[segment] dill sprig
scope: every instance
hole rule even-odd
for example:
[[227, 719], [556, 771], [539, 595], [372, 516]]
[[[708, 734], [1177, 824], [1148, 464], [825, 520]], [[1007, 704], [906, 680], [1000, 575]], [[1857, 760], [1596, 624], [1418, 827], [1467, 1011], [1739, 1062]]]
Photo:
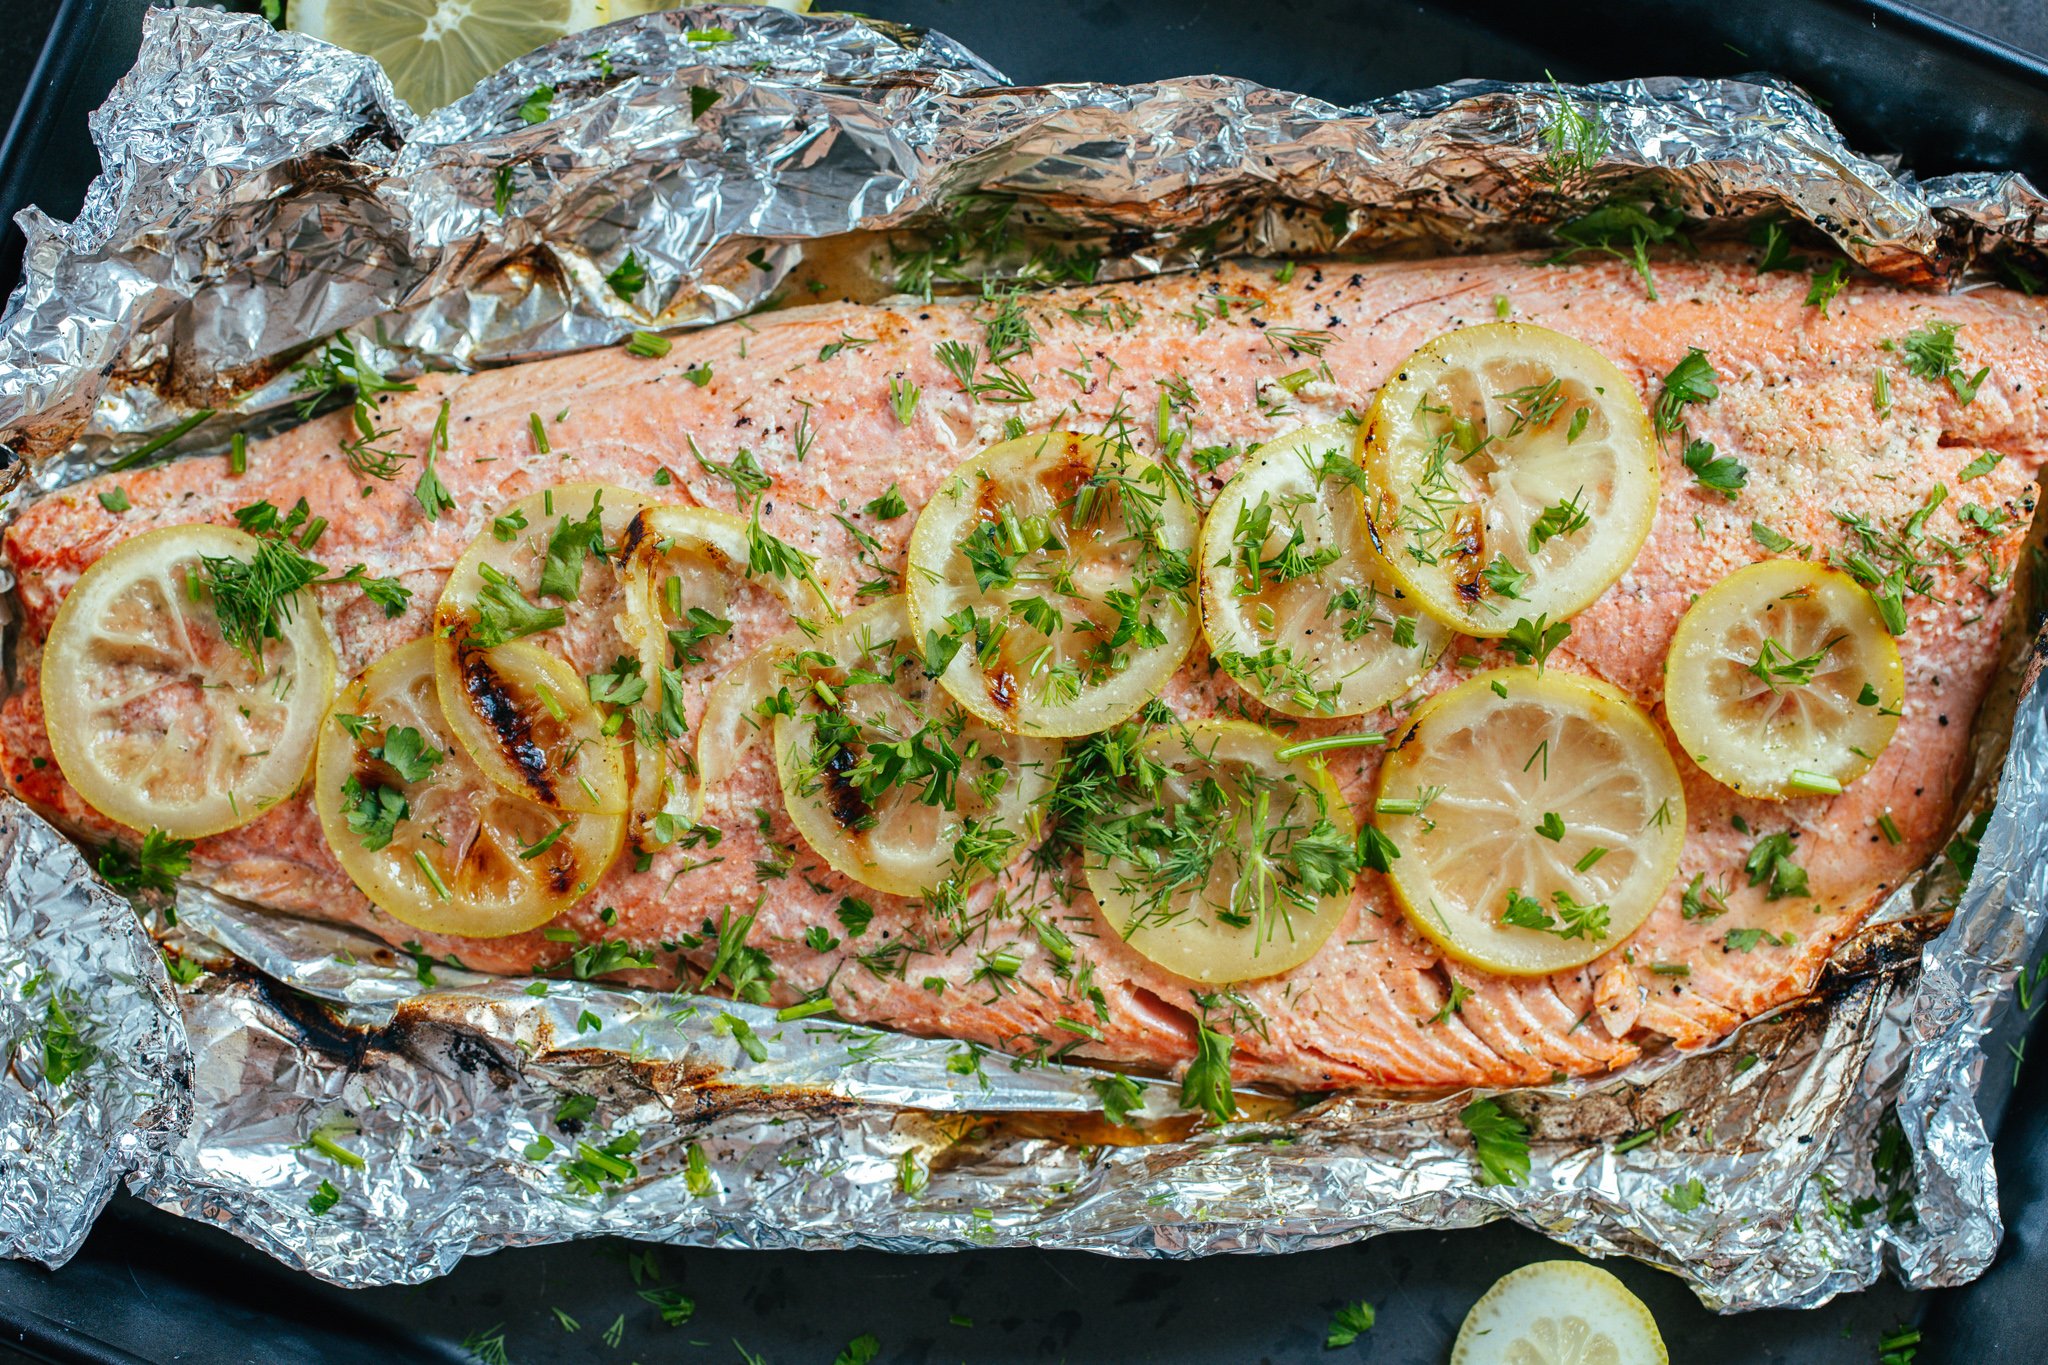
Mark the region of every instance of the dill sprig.
[[229, 556], [201, 556], [200, 586], [211, 596], [215, 616], [223, 641], [244, 655], [259, 673], [263, 671], [262, 652], [266, 640], [282, 638], [281, 623], [290, 622], [293, 602], [298, 593], [320, 580], [327, 570], [288, 538], [295, 522], [284, 522], [271, 534], [259, 534], [256, 552], [248, 560]]

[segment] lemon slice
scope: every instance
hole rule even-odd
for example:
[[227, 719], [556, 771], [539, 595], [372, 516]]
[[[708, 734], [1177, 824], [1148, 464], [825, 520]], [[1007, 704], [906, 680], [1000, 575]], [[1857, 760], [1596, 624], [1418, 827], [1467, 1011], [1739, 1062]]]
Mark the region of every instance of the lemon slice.
[[1365, 425], [1361, 461], [1373, 485], [1366, 507], [1377, 542], [1399, 584], [1443, 622], [1470, 635], [1503, 636], [1519, 617], [1563, 619], [1588, 606], [1629, 567], [1650, 529], [1658, 500], [1659, 472], [1651, 425], [1633, 383], [1597, 351], [1569, 337], [1530, 324], [1498, 323], [1458, 330], [1428, 342], [1405, 360], [1375, 400]]
[[[664, 813], [688, 820], [696, 817], [698, 802], [684, 721], [682, 688], [696, 680], [754, 676], [731, 645], [734, 616], [742, 610], [795, 617], [801, 605], [786, 581], [770, 576], [748, 578], [747, 523], [731, 514], [696, 507], [658, 506], [645, 509], [627, 530], [621, 575], [626, 587], [625, 629], [636, 650], [647, 687], [644, 703], [634, 711], [635, 749], [634, 809], [638, 814]], [[716, 754], [706, 754], [722, 780], [752, 734], [733, 735], [732, 721], [722, 718]]]
[[278, 638], [264, 639], [255, 661], [224, 638], [208, 582], [208, 561], [253, 562], [261, 546], [252, 535], [219, 525], [162, 528], [123, 542], [96, 561], [70, 590], [52, 624], [41, 658], [41, 695], [52, 752], [67, 781], [94, 809], [126, 826], [191, 839], [247, 823], [296, 790], [307, 770], [335, 680], [332, 648], [309, 591], [281, 604], [273, 617]]
[[1159, 730], [1146, 741], [1142, 753], [1160, 768], [1151, 790], [1130, 789], [1122, 806], [1083, 831], [1084, 873], [1109, 929], [1159, 966], [1200, 983], [1225, 983], [1276, 975], [1309, 960], [1332, 933], [1349, 906], [1356, 868], [1347, 858], [1356, 832], [1350, 810], [1320, 763], [1279, 758], [1285, 739], [1262, 727], [1239, 721], [1214, 719]]
[[1416, 929], [1458, 960], [1501, 974], [1542, 974], [1586, 963], [1623, 942], [1648, 917], [1675, 873], [1685, 830], [1684, 796], [1677, 770], [1656, 728], [1620, 690], [1594, 679], [1517, 667], [1486, 672], [1428, 700], [1394, 739], [1381, 771], [1374, 821], [1399, 851], [1389, 874], [1393, 889]]
[[629, 527], [648, 499], [609, 485], [582, 483], [549, 488], [514, 501], [499, 512], [455, 564], [435, 608], [433, 632], [438, 689], [456, 736], [478, 767], [507, 790], [558, 809], [618, 815], [629, 805], [621, 743], [606, 732], [605, 718], [590, 701], [586, 675], [539, 646], [547, 645], [597, 672], [613, 664], [623, 634], [629, 595], [615, 569]]
[[1650, 1310], [1611, 1273], [1581, 1262], [1551, 1261], [1525, 1266], [1499, 1279], [1467, 1314], [1454, 1347], [1450, 1365], [1666, 1365], [1669, 1356]]
[[1050, 790], [1061, 747], [1055, 743], [1007, 734], [965, 715], [926, 675], [900, 597], [890, 597], [825, 630], [793, 660], [795, 715], [777, 718], [774, 741], [784, 800], [798, 832], [831, 867], [860, 883], [891, 894], [946, 900], [1027, 852], [1037, 833], [1038, 807]]
[[1747, 796], [1775, 799], [1834, 793], [1869, 769], [1897, 729], [1903, 694], [1903, 670], [1897, 646], [1869, 592], [1843, 572], [1797, 560], [1781, 559], [1752, 564], [1722, 580], [1700, 596], [1679, 623], [1666, 661], [1665, 714], [1685, 751], [1715, 779]]
[[1403, 599], [1369, 541], [1348, 428], [1330, 424], [1307, 428], [1259, 448], [1213, 502], [1204, 523], [1200, 550], [1203, 616], [1209, 647], [1219, 666], [1271, 708], [1303, 717], [1363, 714], [1409, 689], [1449, 643], [1450, 631]]
[[287, 18], [290, 29], [375, 58], [388, 74], [397, 93], [418, 113], [427, 114], [469, 93], [478, 81], [513, 59], [561, 36], [620, 19], [674, 7], [678, 0], [289, 0]]
[[1123, 445], [1057, 431], [1004, 442], [967, 461], [947, 479], [921, 512], [909, 545], [909, 612], [919, 642], [941, 639], [952, 654], [940, 680], [967, 710], [992, 725], [1021, 734], [1060, 737], [1093, 733], [1124, 721], [1162, 687], [1184, 658], [1198, 631], [1191, 558], [1197, 539], [1197, 513], [1164, 470]]
[[537, 927], [567, 909], [596, 883], [620, 850], [624, 823], [618, 816], [567, 815], [508, 793], [485, 777], [454, 742], [437, 698], [432, 646], [422, 638], [393, 650], [348, 684], [321, 728], [313, 795], [324, 834], [342, 868], [371, 901], [405, 923], [429, 932], [475, 937], [501, 936]]

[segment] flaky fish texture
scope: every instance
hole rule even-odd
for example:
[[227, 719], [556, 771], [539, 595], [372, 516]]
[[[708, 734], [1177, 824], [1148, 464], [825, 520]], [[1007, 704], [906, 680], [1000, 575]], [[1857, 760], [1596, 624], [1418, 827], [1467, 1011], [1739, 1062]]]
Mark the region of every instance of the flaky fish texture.
[[[762, 525], [815, 557], [843, 605], [859, 583], [897, 574], [916, 512], [953, 467], [1021, 422], [1030, 430], [1128, 424], [1146, 451], [1162, 392], [1172, 391], [1194, 447], [1269, 441], [1304, 423], [1360, 414], [1405, 355], [1437, 333], [1507, 315], [1576, 336], [1611, 358], [1653, 404], [1661, 377], [1698, 346], [1719, 373], [1719, 397], [1686, 410], [1687, 429], [1749, 469], [1739, 499], [1698, 484], [1667, 440], [1657, 521], [1631, 570], [1581, 615], [1548, 666], [1604, 677], [1658, 718], [1670, 635], [1694, 595], [1768, 552], [1772, 531], [1818, 558], [1856, 542], [1851, 520], [1892, 532], [1938, 501], [1912, 529], [1926, 552], [1906, 604], [1904, 717], [1873, 770], [1840, 795], [1774, 803], [1745, 799], [1709, 779], [1678, 750], [1689, 824], [1680, 870], [1644, 928], [1585, 967], [1533, 980], [1492, 976], [1451, 962], [1408, 926], [1379, 873], [1361, 875], [1347, 917], [1316, 956], [1286, 974], [1242, 985], [1209, 1022], [1234, 1034], [1237, 1077], [1297, 1088], [1503, 1086], [1609, 1070], [1664, 1040], [1695, 1047], [1809, 988], [1832, 948], [1941, 845], [1952, 827], [1971, 729], [1996, 668], [2006, 607], [2048, 445], [2048, 305], [1998, 290], [1935, 298], [1856, 278], [1823, 308], [1807, 304], [1808, 277], [1724, 257], [1656, 265], [1655, 296], [1620, 262], [1550, 266], [1502, 256], [1386, 264], [1233, 264], [1136, 283], [1048, 291], [1020, 301], [1037, 341], [1007, 362], [1020, 403], [970, 395], [936, 350], [948, 340], [982, 346], [994, 302], [811, 305], [681, 336], [661, 360], [610, 350], [423, 382], [378, 400], [379, 420], [411, 460], [395, 482], [361, 478], [342, 457], [351, 419], [339, 412], [252, 446], [243, 476], [201, 457], [76, 485], [28, 506], [5, 535], [24, 631], [16, 686], [0, 711], [0, 760], [10, 787], [81, 835], [114, 835], [51, 763], [36, 681], [37, 647], [77, 576], [121, 539], [167, 524], [230, 520], [237, 505], [303, 499], [330, 523], [316, 550], [323, 563], [399, 577], [415, 596], [395, 620], [348, 585], [316, 589], [344, 678], [426, 629], [434, 598], [461, 550], [510, 499], [566, 481], [605, 481], [666, 501], [734, 509], [735, 489], [718, 471], [748, 451], [769, 480]], [[1190, 987], [1130, 950], [1096, 910], [1077, 871], [1028, 859], [970, 896], [970, 909], [1007, 901], [963, 940], [916, 901], [880, 895], [845, 880], [807, 850], [786, 817], [767, 744], [753, 744], [701, 813], [720, 841], [662, 850], [640, 871], [628, 855], [555, 928], [652, 951], [659, 966], [624, 977], [653, 986], [693, 985], [717, 950], [706, 923], [759, 906], [749, 942], [772, 960], [777, 1001], [823, 992], [844, 1017], [1026, 1054], [1054, 1052], [1172, 1070], [1193, 1056], [1198, 1006]], [[192, 875], [223, 892], [295, 915], [340, 921], [479, 969], [517, 974], [560, 966], [575, 944], [537, 931], [489, 941], [426, 936], [375, 909], [341, 873], [304, 793], [242, 828], [199, 841]], [[605, 580], [586, 593], [567, 629], [537, 638], [591, 673], [623, 653]], [[1936, 320], [1955, 324], [1964, 372], [1990, 371], [1967, 405], [1951, 383], [1914, 374], [1895, 343]], [[739, 594], [725, 651], [690, 675], [693, 725], [713, 676], [787, 625], [769, 594]], [[1197, 649], [1163, 696], [1183, 716], [1263, 712]], [[1752, 883], [1743, 865], [1759, 837], [1789, 832], [1810, 895]], [[429, 523], [410, 490], [445, 399], [451, 448], [437, 463], [456, 510]], [[1505, 658], [1485, 642], [1456, 640], [1408, 703]], [[1356, 811], [1369, 810], [1379, 753], [1356, 747], [1336, 753], [1330, 770]], [[1374, 717], [1300, 723], [1298, 736], [1393, 726], [1402, 704]], [[1300, 353], [1300, 332], [1317, 333], [1324, 372], [1292, 392], [1272, 382], [1317, 364]], [[887, 520], [863, 509], [894, 484], [910, 512]], [[860, 931], [837, 913], [849, 895], [874, 907]], [[1032, 918], [1064, 929], [1072, 957], [1046, 944]], [[94, 496], [119, 483], [130, 506], [113, 513]], [[904, 421], [891, 382], [922, 391]], [[2004, 457], [1980, 477], [1959, 477], [1985, 451]], [[1683, 902], [1700, 875], [1722, 900]], [[1014, 974], [985, 970], [998, 949], [1018, 961]], [[1228, 461], [1203, 477], [1212, 493], [1236, 468]], [[846, 522], [882, 546], [863, 551]]]

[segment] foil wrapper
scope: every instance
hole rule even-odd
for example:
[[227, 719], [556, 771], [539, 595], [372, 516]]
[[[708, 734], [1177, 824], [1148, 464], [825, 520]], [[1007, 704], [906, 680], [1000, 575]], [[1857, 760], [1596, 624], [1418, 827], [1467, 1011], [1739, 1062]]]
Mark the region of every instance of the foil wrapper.
[[[1166, 1082], [1145, 1082], [1139, 1131], [1108, 1129], [1085, 1069], [1021, 1069], [961, 1044], [594, 982], [497, 980], [406, 957], [361, 937], [183, 888], [163, 945], [188, 981], [175, 990], [151, 934], [53, 829], [15, 802], [0, 803], [0, 1030], [0, 1250], [59, 1264], [118, 1183], [339, 1284], [419, 1282], [477, 1251], [605, 1233], [676, 1243], [929, 1250], [1028, 1244], [1152, 1256], [1296, 1250], [1387, 1232], [1514, 1218], [1591, 1254], [1629, 1254], [1673, 1269], [1720, 1309], [1812, 1305], [1874, 1281], [1889, 1260], [1912, 1285], [1957, 1284], [1984, 1270], [2001, 1237], [1990, 1141], [1976, 1104], [1982, 1037], [2048, 913], [2048, 698], [2016, 664], [2012, 694], [1979, 721], [1981, 777], [1999, 796], [1966, 891], [1933, 867], [1842, 948], [1815, 992], [1699, 1054], [1662, 1053], [1615, 1075], [1498, 1097], [1534, 1134], [1527, 1184], [1482, 1185], [1453, 1098], [1246, 1099], [1252, 1121], [1197, 1129]], [[59, 486], [121, 450], [216, 448], [227, 432], [285, 421], [294, 359], [337, 329], [395, 367], [486, 365], [728, 318], [763, 304], [800, 262], [854, 233], [928, 230], [969, 195], [1099, 252], [1105, 278], [1176, 269], [1218, 254], [1460, 250], [1525, 243], [1614, 193], [1653, 196], [1712, 226], [1781, 213], [1906, 287], [1965, 285], [1996, 257], [2048, 247], [2040, 192], [2013, 175], [1914, 181], [1854, 153], [1800, 91], [1773, 81], [1644, 80], [1565, 90], [1467, 81], [1348, 109], [1226, 78], [1021, 89], [947, 38], [849, 18], [705, 7], [612, 26], [552, 43], [424, 121], [403, 107], [371, 60], [204, 9], [152, 12], [141, 57], [91, 124], [106, 167], [73, 224], [25, 212], [26, 278], [0, 322], [0, 419], [20, 500]], [[1553, 131], [1567, 102], [1598, 127], [1597, 152], [1561, 170]], [[625, 302], [602, 282], [628, 248], [648, 265], [651, 287]], [[540, 84], [557, 90], [550, 120], [529, 127], [517, 107]], [[1662, 1196], [1696, 1177], [1708, 1198], [1684, 1211]], [[1872, 1155], [1893, 1124], [1904, 1160]]]

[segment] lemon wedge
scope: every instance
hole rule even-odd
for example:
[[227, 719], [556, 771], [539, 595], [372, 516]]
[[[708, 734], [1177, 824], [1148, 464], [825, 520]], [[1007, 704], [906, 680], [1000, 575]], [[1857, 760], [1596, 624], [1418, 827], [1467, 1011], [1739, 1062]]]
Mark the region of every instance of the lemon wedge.
[[1650, 1310], [1611, 1273], [1581, 1262], [1551, 1261], [1525, 1266], [1501, 1278], [1470, 1310], [1459, 1332], [1450, 1365], [1666, 1365], [1669, 1356]]
[[609, 22], [675, 7], [679, 0], [289, 0], [287, 18], [289, 29], [375, 58], [389, 75], [396, 91], [417, 113], [429, 113], [467, 94], [476, 83], [510, 61], [556, 38]]

